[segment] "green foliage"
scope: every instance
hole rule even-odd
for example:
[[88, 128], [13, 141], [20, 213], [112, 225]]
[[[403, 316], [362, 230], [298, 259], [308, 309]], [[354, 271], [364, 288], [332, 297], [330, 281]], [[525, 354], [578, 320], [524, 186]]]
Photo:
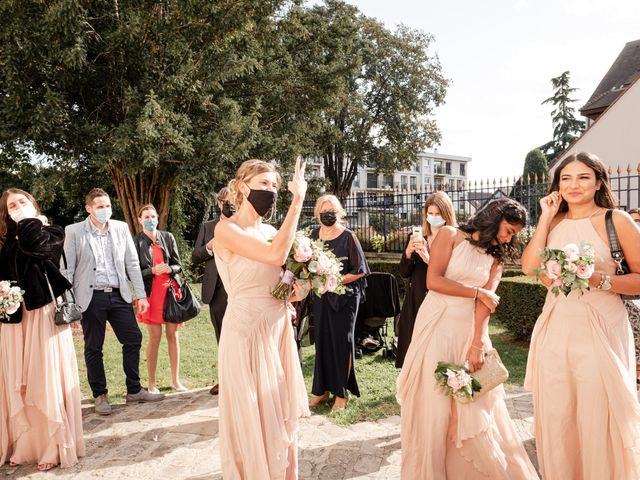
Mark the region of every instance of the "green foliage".
[[[543, 152], [538, 147], [528, 153], [525, 159], [523, 174], [522, 175], [526, 182], [528, 177], [531, 181], [526, 183], [534, 182], [535, 183], [541, 182], [543, 178], [547, 178], [549, 174], [547, 160]], [[539, 182], [536, 182], [536, 177]]]
[[523, 276], [514, 276], [516, 277], [503, 278], [499, 285], [496, 293], [500, 296], [500, 303], [493, 317], [506, 328], [515, 340], [529, 340], [535, 323], [542, 310], [547, 292], [546, 287], [531, 277]]
[[336, 74], [333, 79], [339, 87], [336, 91], [336, 102], [325, 112], [320, 133], [315, 138], [316, 148], [324, 160], [326, 177], [330, 179], [333, 193], [343, 198], [348, 194], [358, 166], [367, 165], [375, 167], [377, 171], [390, 172], [406, 167], [415, 161], [415, 154], [440, 141], [440, 135], [433, 117], [434, 108], [443, 103], [448, 82], [444, 77], [437, 56], [429, 52], [434, 39], [428, 34], [402, 27], [392, 33], [377, 21], [359, 14], [356, 8], [337, 0], [327, 0], [326, 5], [313, 7], [310, 12], [321, 27], [317, 34], [319, 41], [331, 43], [334, 54], [332, 61], [336, 66]]
[[383, 251], [385, 247], [385, 241], [383, 236], [377, 233], [371, 237], [370, 242], [371, 250], [378, 253]]
[[554, 90], [554, 94], [542, 102], [542, 104], [553, 104], [553, 109], [551, 115], [554, 128], [553, 140], [540, 147], [550, 161], [554, 159], [561, 153], [580, 135], [584, 128], [584, 122], [576, 118], [574, 114], [574, 109], [571, 104], [577, 101], [570, 96], [578, 89], [570, 87], [569, 82], [570, 71], [565, 71], [560, 76], [550, 79]]
[[[66, 176], [65, 186], [72, 183], [87, 190], [96, 183], [84, 181], [88, 174], [107, 181], [119, 198], [124, 217], [134, 229], [136, 208], [145, 203], [154, 203], [159, 211], [161, 228], [166, 228], [172, 203], [195, 198], [202, 209], [213, 191], [226, 182], [241, 161], [252, 156], [277, 159], [282, 167], [288, 167], [297, 153], [310, 151], [321, 112], [335, 100], [335, 65], [330, 62], [337, 38], [318, 40], [314, 35], [322, 23], [309, 16], [297, 0], [209, 1], [96, 2], [89, 4], [59, 0], [44, 3], [36, 0], [10, 1], [0, 2], [0, 38], [2, 65], [0, 72], [0, 149], [4, 158], [28, 170], [31, 157], [45, 156], [49, 166]], [[55, 177], [44, 185], [46, 190], [56, 191]], [[186, 195], [174, 198], [175, 189], [182, 189]]]

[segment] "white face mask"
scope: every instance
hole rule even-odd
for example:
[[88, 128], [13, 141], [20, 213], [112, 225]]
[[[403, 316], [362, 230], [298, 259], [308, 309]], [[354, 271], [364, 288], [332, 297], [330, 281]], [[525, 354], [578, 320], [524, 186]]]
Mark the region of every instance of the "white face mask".
[[37, 212], [35, 208], [32, 204], [27, 204], [20, 208], [14, 210], [9, 214], [13, 221], [17, 223], [24, 219], [33, 218], [37, 217]]
[[427, 220], [430, 225], [434, 228], [438, 228], [444, 225], [445, 225], [446, 221], [440, 216], [428, 214], [427, 216]]

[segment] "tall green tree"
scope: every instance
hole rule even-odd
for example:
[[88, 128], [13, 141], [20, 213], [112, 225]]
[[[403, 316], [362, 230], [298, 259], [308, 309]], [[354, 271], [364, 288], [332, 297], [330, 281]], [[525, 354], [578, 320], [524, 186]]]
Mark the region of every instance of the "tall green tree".
[[[329, 91], [336, 82], [321, 83], [330, 73], [319, 61], [306, 67], [306, 58], [314, 49], [313, 28], [309, 29], [298, 0], [258, 0], [250, 2], [197, 0], [187, 2], [168, 0], [137, 2], [104, 1], [82, 2], [63, 0], [1, 0], [0, 9], [0, 149], [8, 160], [24, 160], [25, 154], [46, 156], [48, 165], [66, 173], [65, 181], [83, 185], [84, 190], [108, 182], [116, 193], [126, 220], [135, 229], [135, 213], [142, 204], [153, 202], [158, 209], [161, 228], [167, 225], [173, 193], [182, 192], [178, 197], [205, 196], [226, 182], [241, 160], [258, 155], [276, 159], [286, 166], [298, 152], [311, 145], [309, 132], [320, 112], [333, 99]], [[87, 182], [87, 171], [97, 180]]]
[[326, 4], [312, 9], [311, 14], [318, 17], [323, 30], [322, 37], [325, 42], [339, 43], [336, 48], [332, 48], [334, 64], [340, 64], [340, 75], [335, 77], [338, 98], [333, 107], [324, 113], [321, 133], [316, 139], [319, 155], [323, 157], [325, 173], [330, 182], [332, 192], [341, 198], [347, 197], [359, 166], [370, 166], [381, 172], [389, 173], [408, 166], [415, 161], [417, 153], [437, 143], [441, 138], [433, 116], [434, 108], [443, 103], [448, 83], [442, 72], [438, 57], [430, 52], [433, 40], [428, 34], [402, 27], [392, 33], [379, 22], [360, 14], [357, 9], [341, 1], [329, 0]]
[[547, 159], [543, 152], [538, 148], [537, 148], [530, 151], [526, 156], [522, 175], [526, 183], [528, 178], [532, 183], [537, 178], [540, 183], [543, 178], [547, 178], [549, 174]]
[[572, 105], [576, 100], [570, 96], [578, 89], [570, 87], [570, 72], [566, 71], [559, 76], [551, 79], [552, 86], [554, 89], [554, 94], [541, 103], [554, 105], [551, 114], [554, 131], [553, 140], [539, 147], [551, 162], [561, 153], [580, 135], [583, 130], [585, 125], [583, 121], [577, 119], [574, 114], [575, 110]]

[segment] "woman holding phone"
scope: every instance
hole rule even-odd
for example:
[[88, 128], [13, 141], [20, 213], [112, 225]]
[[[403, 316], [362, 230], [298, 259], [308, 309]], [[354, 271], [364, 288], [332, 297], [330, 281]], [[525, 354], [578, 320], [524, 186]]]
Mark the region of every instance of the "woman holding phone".
[[453, 204], [449, 196], [444, 191], [439, 191], [428, 196], [424, 205], [424, 213], [421, 226], [413, 227], [413, 231], [407, 240], [404, 253], [400, 261], [400, 274], [406, 281], [407, 286], [405, 298], [396, 328], [396, 333], [398, 340], [395, 364], [397, 368], [402, 368], [405, 356], [410, 343], [413, 332], [416, 315], [427, 293], [426, 278], [430, 255], [430, 247], [443, 226], [457, 226]]

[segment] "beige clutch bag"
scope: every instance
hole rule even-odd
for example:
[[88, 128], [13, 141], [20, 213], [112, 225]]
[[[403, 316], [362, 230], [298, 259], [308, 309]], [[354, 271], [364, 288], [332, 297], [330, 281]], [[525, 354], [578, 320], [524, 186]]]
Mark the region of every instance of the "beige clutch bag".
[[[470, 374], [475, 379], [479, 382], [482, 388], [479, 392], [474, 393], [473, 399], [475, 399], [479, 397], [505, 382], [509, 376], [509, 372], [508, 371], [502, 362], [497, 350], [493, 349], [485, 352], [485, 361], [482, 368]], [[467, 403], [473, 400], [462, 399], [458, 399], [463, 403]]]
[[474, 396], [476, 397], [480, 396], [505, 382], [509, 377], [509, 373], [496, 350], [492, 349], [485, 353], [485, 363], [481, 369], [471, 374], [471, 376], [481, 383], [482, 389]]

